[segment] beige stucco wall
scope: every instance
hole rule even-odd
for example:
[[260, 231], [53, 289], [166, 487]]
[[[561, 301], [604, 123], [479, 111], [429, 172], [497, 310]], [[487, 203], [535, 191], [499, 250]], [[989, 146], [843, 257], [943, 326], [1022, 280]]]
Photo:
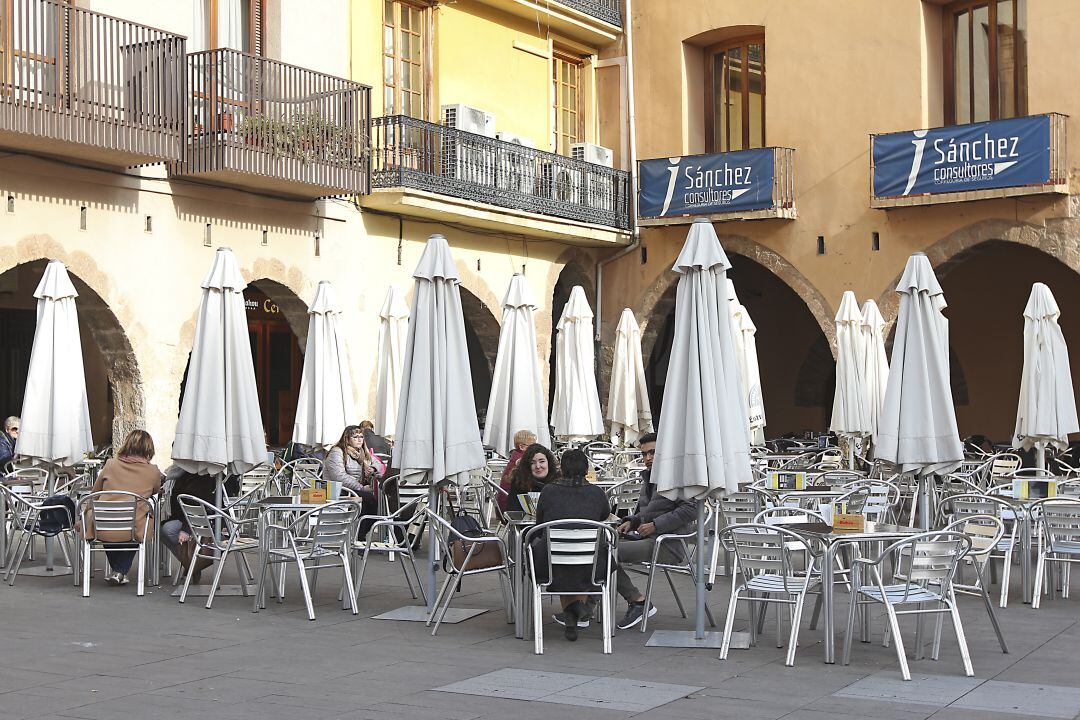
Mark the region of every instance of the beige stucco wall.
[[[798, 292], [827, 333], [843, 290], [853, 289], [859, 298], [892, 299], [891, 289], [911, 252], [932, 247], [931, 260], [940, 264], [976, 241], [998, 237], [1039, 247], [1080, 272], [1072, 205], [1063, 196], [1039, 196], [882, 211], [870, 209], [870, 134], [933, 126], [942, 124], [941, 5], [928, 2], [865, 3], [860, 0], [809, 0], [795, 4], [781, 0], [684, 0], [675, 14], [666, 3], [635, 3], [634, 30], [638, 156], [644, 159], [704, 151], [702, 44], [763, 27], [766, 45], [766, 144], [795, 148], [796, 220], [762, 220], [716, 224], [730, 253], [773, 256], [775, 272]], [[1066, 71], [1079, 52], [1070, 32], [1080, 23], [1080, 5], [1064, 0], [1028, 1], [1028, 63], [1029, 113], [1059, 112], [1071, 115], [1070, 135], [1080, 114], [1080, 94]], [[642, 241], [649, 253], [644, 266], [635, 252], [604, 269], [604, 323], [611, 331], [623, 306], [633, 307], [646, 323], [659, 292], [675, 278], [669, 270], [685, 236], [686, 227], [642, 230]], [[987, 394], [981, 398], [999, 430], [1014, 411], [999, 395]], [[1067, 156], [1074, 190], [1080, 149], [1074, 141]], [[871, 251], [871, 234], [880, 233], [880, 251]], [[825, 237], [826, 254], [817, 255], [817, 236]], [[895, 302], [884, 302], [886, 313], [895, 313]], [[995, 270], [1007, 278], [1007, 266]], [[967, 364], [988, 360], [969, 357]]]

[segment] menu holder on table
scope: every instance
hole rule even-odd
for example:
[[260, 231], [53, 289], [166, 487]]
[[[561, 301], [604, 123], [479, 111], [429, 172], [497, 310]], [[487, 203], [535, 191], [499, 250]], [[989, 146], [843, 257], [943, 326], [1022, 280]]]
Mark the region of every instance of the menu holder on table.
[[536, 512], [536, 507], [541, 493], [535, 492], [528, 493], [518, 494], [518, 500], [521, 507], [528, 516], [535, 516]]
[[806, 489], [806, 473], [801, 471], [770, 471], [767, 476], [766, 487], [773, 490], [792, 490], [797, 491]]

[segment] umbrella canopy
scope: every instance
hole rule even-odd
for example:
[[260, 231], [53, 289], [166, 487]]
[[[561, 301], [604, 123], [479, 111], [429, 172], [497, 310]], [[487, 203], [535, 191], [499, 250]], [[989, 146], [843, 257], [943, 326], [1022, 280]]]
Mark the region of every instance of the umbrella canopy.
[[574, 286], [556, 328], [558, 332], [556, 344], [556, 387], [551, 419], [556, 437], [591, 437], [604, 433], [603, 419], [596, 382], [594, 365], [593, 328], [593, 314], [582, 287]]
[[746, 409], [751, 436], [751, 444], [761, 445], [765, 442], [764, 430], [766, 423], [756, 347], [756, 328], [746, 308], [739, 301], [733, 282], [728, 278], [729, 294], [729, 303], [734, 347], [738, 360], [742, 394]]
[[640, 436], [653, 430], [652, 415], [645, 377], [642, 355], [640, 329], [632, 310], [624, 307], [616, 332], [613, 363], [607, 410], [607, 419], [610, 423], [610, 433], [614, 443], [634, 444]]
[[531, 431], [537, 436], [537, 442], [545, 446], [550, 445], [546, 403], [543, 395], [534, 316], [536, 307], [523, 274], [514, 274], [503, 301], [503, 317], [495, 366], [486, 417], [484, 444], [494, 448], [504, 456], [508, 456], [514, 445], [513, 435], [522, 429]]
[[74, 465], [93, 449], [83, 363], [81, 340], [75, 299], [78, 295], [63, 263], [56, 260], [49, 262], [34, 295], [37, 300], [37, 321], [23, 399], [20, 433], [16, 447], [16, 453], [36, 464]]
[[875, 441], [878, 458], [893, 462], [903, 471], [919, 475], [944, 474], [957, 469], [964, 455], [958, 432], [950, 384], [948, 322], [942, 313], [947, 303], [926, 254], [916, 253], [909, 260], [897, 289], [901, 298], [887, 388]]
[[718, 491], [736, 492], [740, 482], [751, 482], [753, 478], [749, 458], [749, 426], [742, 398], [738, 360], [734, 349], [726, 273], [730, 265], [711, 224], [697, 219], [692, 225], [685, 244], [673, 269], [680, 274], [675, 304], [675, 328], [658, 435], [657, 452], [651, 476], [659, 493], [671, 499], [703, 497]]
[[860, 361], [864, 358], [862, 327], [863, 318], [854, 292], [848, 290], [843, 293], [839, 309], [835, 318], [837, 347], [836, 377], [832, 415], [830, 429], [838, 434], [860, 437], [873, 431], [869, 416], [864, 369]]
[[416, 282], [404, 356], [403, 380], [399, 403], [393, 466], [401, 468], [401, 481], [412, 484], [449, 480], [462, 485], [468, 482], [469, 471], [485, 466], [485, 457], [477, 421], [459, 290], [459, 278], [446, 238], [437, 234], [430, 237], [414, 275]]
[[172, 453], [176, 464], [191, 473], [212, 475], [243, 473], [265, 461], [266, 450], [242, 291], [246, 285], [232, 251], [227, 248], [218, 248], [212, 266], [202, 285], [203, 291]]
[[867, 300], [862, 307], [862, 323], [860, 328], [862, 336], [861, 349], [863, 356], [860, 363], [863, 373], [867, 405], [867, 418], [870, 424], [870, 434], [876, 434], [888, 382], [889, 372], [888, 358], [885, 350], [884, 337], [885, 322], [875, 301]]
[[375, 422], [376, 431], [382, 436], [393, 437], [396, 431], [398, 411], [398, 402], [402, 384], [402, 376], [404, 364], [404, 355], [408, 333], [409, 308], [405, 301], [405, 294], [399, 287], [390, 286], [380, 312], [380, 323]]
[[345, 426], [355, 421], [356, 415], [352, 393], [352, 384], [343, 333], [339, 332], [338, 321], [340, 315], [331, 284], [326, 280], [318, 284], [314, 300], [309, 309], [309, 327], [293, 434], [293, 442], [309, 445], [330, 445], [337, 442]]
[[1067, 346], [1058, 321], [1060, 310], [1049, 288], [1044, 283], [1034, 283], [1024, 314], [1024, 362], [1013, 447], [1029, 449], [1035, 445], [1050, 445], [1063, 451], [1068, 445], [1068, 434], [1080, 431]]

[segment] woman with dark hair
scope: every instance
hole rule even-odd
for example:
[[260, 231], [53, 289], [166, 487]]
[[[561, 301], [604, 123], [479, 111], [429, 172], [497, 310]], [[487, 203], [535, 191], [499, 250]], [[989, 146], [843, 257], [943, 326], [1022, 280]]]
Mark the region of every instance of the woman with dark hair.
[[533, 492], [539, 492], [549, 483], [554, 482], [557, 476], [557, 467], [555, 458], [549, 449], [540, 444], [534, 443], [526, 448], [510, 478], [506, 507], [506, 511], [523, 511], [517, 496]]
[[[349, 425], [344, 430], [340, 439], [329, 451], [324, 462], [323, 479], [330, 482], [337, 482], [354, 493], [360, 498], [363, 515], [376, 515], [378, 506], [374, 488], [379, 472], [372, 463], [361, 428], [356, 425]], [[365, 536], [371, 524], [362, 521], [360, 527], [360, 535]]]
[[[559, 520], [588, 520], [603, 522], [610, 516], [610, 506], [607, 496], [601, 488], [585, 481], [585, 476], [591, 466], [588, 458], [582, 450], [572, 449], [562, 455], [562, 477], [558, 482], [546, 484], [541, 492], [536, 513], [536, 524]], [[567, 640], [576, 641], [579, 627], [588, 627], [592, 612], [586, 603], [588, 595], [564, 595], [560, 597], [563, 612], [555, 616], [555, 620], [564, 626], [564, 633]], [[593, 566], [553, 566], [552, 571], [554, 576], [549, 588], [556, 591], [590, 591], [596, 589], [592, 576]], [[534, 548], [537, 563], [546, 562]]]

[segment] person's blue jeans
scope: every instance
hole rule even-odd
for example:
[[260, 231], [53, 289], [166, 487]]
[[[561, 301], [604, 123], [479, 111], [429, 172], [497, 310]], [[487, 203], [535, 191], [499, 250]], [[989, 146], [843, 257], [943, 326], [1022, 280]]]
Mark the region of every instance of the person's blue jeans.
[[[136, 555], [136, 551], [132, 550], [112, 550], [106, 549], [106, 553], [109, 565], [116, 572], [126, 575], [130, 570]], [[109, 544], [105, 544], [107, 548]]]

